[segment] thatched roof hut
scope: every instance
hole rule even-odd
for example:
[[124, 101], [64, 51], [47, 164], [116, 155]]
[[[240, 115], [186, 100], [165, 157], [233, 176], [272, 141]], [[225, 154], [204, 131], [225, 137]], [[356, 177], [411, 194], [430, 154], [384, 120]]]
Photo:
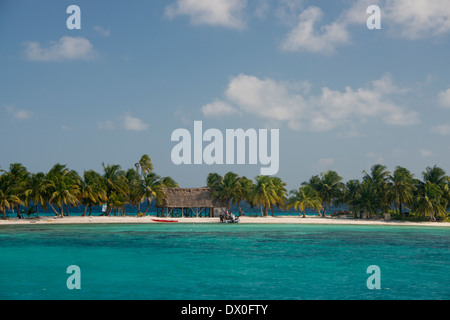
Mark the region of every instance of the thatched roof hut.
[[212, 195], [213, 191], [209, 188], [163, 188], [162, 190], [164, 195], [158, 207], [177, 208], [198, 208], [225, 207], [227, 206], [226, 202], [218, 199], [213, 199]]
[[198, 216], [203, 214], [209, 216], [213, 216], [214, 208], [223, 208], [227, 207], [227, 202], [212, 197], [213, 191], [209, 188], [163, 188], [162, 190], [164, 197], [159, 200], [156, 206], [158, 209], [158, 214], [172, 215], [181, 211], [181, 215], [193, 215]]

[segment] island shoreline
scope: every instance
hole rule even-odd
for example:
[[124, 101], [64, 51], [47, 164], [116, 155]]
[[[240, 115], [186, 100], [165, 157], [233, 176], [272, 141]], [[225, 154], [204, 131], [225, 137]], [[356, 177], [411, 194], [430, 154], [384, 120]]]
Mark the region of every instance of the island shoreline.
[[[303, 217], [282, 216], [254, 217], [240, 216], [240, 224], [311, 224], [352, 225], [366, 225], [389, 226], [405, 226], [450, 227], [450, 222], [417, 222], [390, 220], [357, 219], [349, 218], [323, 217]], [[74, 216], [61, 218], [56, 216], [54, 217], [27, 218], [22, 219], [11, 218], [0, 220], [0, 226], [11, 225], [27, 225], [72, 224], [147, 224], [151, 223], [156, 224], [164, 224], [164, 222], [156, 222], [151, 219], [158, 219], [154, 216], [137, 217], [135, 216]], [[184, 217], [182, 218], [158, 218], [175, 221], [182, 224], [220, 224], [219, 218], [203, 217]]]

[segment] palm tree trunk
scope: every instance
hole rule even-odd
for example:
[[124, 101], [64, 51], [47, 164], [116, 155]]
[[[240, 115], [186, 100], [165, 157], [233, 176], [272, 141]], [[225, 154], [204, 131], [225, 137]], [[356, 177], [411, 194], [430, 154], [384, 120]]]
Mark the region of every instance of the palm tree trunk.
[[20, 218], [21, 218], [20, 211], [20, 204], [18, 204], [17, 207], [17, 217]]
[[303, 218], [305, 218], [305, 210], [303, 210]]
[[89, 206], [89, 216], [91, 216], [92, 210], [92, 206]]
[[148, 197], [147, 202], [147, 206], [145, 212], [144, 213], [144, 217], [146, 215], [149, 209], [150, 205], [150, 200]]
[[6, 209], [3, 209], [2, 212], [2, 219], [6, 219]]
[[56, 210], [50, 202], [49, 204], [51, 208], [57, 217], [59, 214]]
[[87, 212], [88, 205], [85, 205], [85, 207], [84, 211], [82, 215], [84, 218], [86, 216], [86, 212]]

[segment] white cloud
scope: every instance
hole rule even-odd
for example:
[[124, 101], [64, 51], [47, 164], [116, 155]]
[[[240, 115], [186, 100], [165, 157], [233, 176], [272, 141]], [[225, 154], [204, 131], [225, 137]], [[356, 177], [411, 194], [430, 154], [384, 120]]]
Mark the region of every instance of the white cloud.
[[26, 120], [32, 117], [33, 115], [34, 114], [30, 111], [25, 110], [16, 108], [15, 106], [9, 105], [11, 106], [7, 106], [4, 108], [8, 111], [7, 112], [13, 115], [13, 117], [19, 120]]
[[365, 25], [368, 15], [365, 10], [370, 5], [377, 4], [381, 9], [382, 29], [386, 26], [392, 36], [414, 40], [424, 38], [440, 36], [450, 32], [450, 6], [442, 0], [357, 0], [354, 5], [342, 14], [342, 20], [349, 24], [353, 24]]
[[445, 108], [450, 108], [450, 88], [445, 91], [443, 91], [439, 92], [438, 97], [438, 99], [439, 105]]
[[245, 114], [268, 121], [274, 121], [280, 124], [285, 123], [293, 130], [327, 131], [339, 126], [351, 127], [355, 123], [364, 123], [371, 119], [379, 119], [386, 124], [393, 125], [411, 125], [419, 122], [418, 113], [407, 109], [394, 103], [391, 99], [392, 95], [404, 94], [406, 90], [398, 88], [394, 85], [390, 76], [385, 76], [378, 80], [374, 81], [367, 87], [355, 89], [347, 86], [344, 91], [334, 90], [324, 87], [319, 94], [314, 95], [304, 88], [311, 85], [279, 81], [269, 78], [262, 78], [241, 74], [231, 79], [224, 94], [226, 101], [216, 101], [202, 108], [202, 112], [215, 110], [223, 112], [237, 110]]
[[381, 21], [382, 29], [387, 29], [389, 35], [413, 40], [441, 36], [450, 33], [450, 6], [442, 0], [357, 0], [347, 9], [343, 10], [339, 16], [334, 21], [327, 24], [320, 24], [324, 14], [319, 7], [311, 6], [305, 9], [302, 8], [303, 1], [298, 0], [284, 0], [279, 6], [276, 14], [280, 20], [290, 25], [295, 21], [295, 25], [281, 43], [281, 49], [288, 51], [304, 51], [327, 54], [333, 54], [338, 46], [351, 44], [351, 37], [350, 28], [366, 28], [366, 22], [369, 16], [366, 9], [371, 5], [378, 5], [381, 9]]
[[431, 131], [434, 133], [436, 133], [445, 136], [450, 135], [450, 124], [442, 124], [444, 125], [440, 125], [432, 127]]
[[147, 130], [148, 126], [148, 124], [144, 123], [141, 119], [137, 118], [128, 115], [126, 116], [125, 116], [123, 124], [126, 130], [135, 131], [143, 131]]
[[440, 36], [446, 33], [450, 32], [450, 8], [448, 1], [436, 0], [385, 0], [383, 6], [383, 13], [384, 17], [391, 26], [391, 30], [396, 35], [412, 40], [416, 39], [436, 36]]
[[51, 42], [48, 47], [42, 47], [39, 42], [28, 42], [24, 43], [25, 47], [25, 55], [28, 60], [37, 61], [49, 61], [72, 60], [85, 60], [95, 58], [94, 49], [92, 43], [88, 40], [82, 37], [77, 37], [63, 36], [60, 40]]
[[334, 52], [336, 46], [350, 43], [349, 34], [347, 30], [346, 25], [340, 22], [335, 22], [319, 27], [321, 28], [316, 29], [316, 24], [323, 18], [323, 12], [319, 7], [310, 6], [299, 15], [297, 27], [293, 28], [281, 44], [281, 49], [288, 51], [301, 51], [318, 52], [326, 54], [330, 54]]
[[201, 108], [203, 114], [208, 117], [225, 116], [231, 115], [240, 114], [239, 110], [222, 101], [217, 100], [212, 103], [205, 105]]
[[247, 0], [178, 0], [166, 8], [166, 15], [171, 19], [180, 15], [188, 15], [192, 24], [197, 25], [203, 25], [218, 26], [237, 29], [241, 29], [245, 27], [245, 24], [242, 17], [245, 8], [247, 4]]
[[100, 26], [94, 26], [94, 30], [100, 35], [105, 37], [109, 37], [110, 35], [110, 28], [107, 28], [107, 29]]

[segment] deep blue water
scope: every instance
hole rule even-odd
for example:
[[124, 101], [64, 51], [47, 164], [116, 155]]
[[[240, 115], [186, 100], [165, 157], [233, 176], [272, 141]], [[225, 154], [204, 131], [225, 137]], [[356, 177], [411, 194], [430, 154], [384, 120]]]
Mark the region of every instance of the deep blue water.
[[[278, 225], [256, 224], [224, 225], [220, 224], [141, 224], [137, 225], [60, 225], [0, 226], [0, 299], [186, 299], [248, 299], [252, 300], [335, 299], [450, 299], [450, 228], [439, 227], [367, 226], [325, 225]], [[68, 290], [66, 281], [70, 275], [66, 271], [69, 265], [78, 265], [81, 271], [81, 290]], [[366, 283], [369, 276], [366, 272], [369, 265], [377, 265], [380, 269], [381, 290], [368, 290]]]

